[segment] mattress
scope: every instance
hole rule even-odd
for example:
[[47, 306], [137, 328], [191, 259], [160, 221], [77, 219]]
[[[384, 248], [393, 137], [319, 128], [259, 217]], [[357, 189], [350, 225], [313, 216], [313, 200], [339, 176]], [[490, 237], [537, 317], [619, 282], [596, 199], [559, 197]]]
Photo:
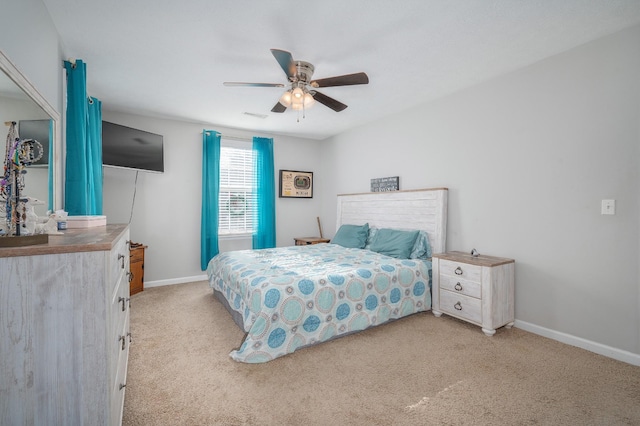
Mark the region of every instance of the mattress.
[[231, 310], [237, 313], [238, 322], [247, 333], [239, 348], [231, 351], [230, 356], [237, 361], [251, 363], [266, 362], [304, 347], [358, 331], [418, 312], [429, 310], [431, 305], [430, 282], [430, 260], [398, 259], [363, 249], [346, 248], [331, 243], [258, 250], [247, 250], [222, 253], [210, 260], [207, 271], [211, 288], [223, 296]]

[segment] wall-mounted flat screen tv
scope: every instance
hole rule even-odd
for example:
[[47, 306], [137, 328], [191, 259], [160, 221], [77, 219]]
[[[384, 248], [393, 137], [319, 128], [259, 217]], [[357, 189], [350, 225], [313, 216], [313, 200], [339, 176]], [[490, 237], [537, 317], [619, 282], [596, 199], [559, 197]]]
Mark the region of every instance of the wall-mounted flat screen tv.
[[52, 139], [52, 135], [53, 127], [51, 119], [42, 119], [38, 120], [19, 120], [18, 131], [21, 140], [30, 139], [38, 141], [42, 146], [42, 155], [40, 159], [30, 164], [30, 166], [47, 166], [49, 162], [50, 142]]
[[103, 165], [107, 166], [162, 173], [164, 172], [163, 142], [163, 136], [117, 124], [104, 121], [102, 123], [102, 157]]

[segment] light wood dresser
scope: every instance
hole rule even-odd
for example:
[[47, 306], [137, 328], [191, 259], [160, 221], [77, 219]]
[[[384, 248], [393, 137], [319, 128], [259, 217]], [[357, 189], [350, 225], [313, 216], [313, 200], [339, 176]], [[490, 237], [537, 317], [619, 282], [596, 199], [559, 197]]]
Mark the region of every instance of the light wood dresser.
[[129, 231], [128, 225], [108, 225], [86, 229], [69, 229], [59, 236], [50, 236], [48, 244], [0, 250], [0, 425], [119, 425], [122, 421], [128, 354], [131, 336], [129, 332]]
[[497, 328], [504, 326], [511, 327], [514, 323], [514, 283], [515, 261], [512, 259], [481, 255], [476, 257], [460, 252], [449, 252], [433, 255], [432, 280], [432, 312], [438, 318], [444, 313], [452, 316], [481, 326], [484, 333], [489, 336], [495, 334]]

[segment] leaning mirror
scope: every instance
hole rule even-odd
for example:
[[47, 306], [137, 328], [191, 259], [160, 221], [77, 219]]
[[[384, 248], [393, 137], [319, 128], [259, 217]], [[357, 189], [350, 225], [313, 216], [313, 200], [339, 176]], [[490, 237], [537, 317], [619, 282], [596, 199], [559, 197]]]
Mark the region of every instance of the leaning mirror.
[[[49, 209], [54, 210], [60, 208], [60, 204], [58, 187], [59, 181], [59, 174], [60, 115], [21, 72], [17, 68], [1, 50], [0, 53], [0, 98], [0, 136], [0, 157], [4, 166], [6, 155], [6, 140], [11, 123], [15, 122], [20, 139], [36, 139], [43, 145], [43, 154], [40, 160], [27, 168], [24, 178], [24, 196], [32, 197], [43, 202], [35, 206], [37, 216], [44, 216]], [[0, 175], [2, 170], [0, 165]]]

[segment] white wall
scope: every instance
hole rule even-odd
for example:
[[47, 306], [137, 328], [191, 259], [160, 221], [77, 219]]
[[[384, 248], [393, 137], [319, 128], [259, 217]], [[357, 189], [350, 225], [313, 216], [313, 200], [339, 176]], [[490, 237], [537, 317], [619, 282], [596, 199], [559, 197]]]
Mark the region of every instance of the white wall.
[[[62, 51], [57, 31], [44, 4], [39, 0], [10, 1], [2, 5], [3, 22], [0, 26], [0, 49], [55, 110], [61, 114], [62, 108]], [[55, 176], [56, 194], [55, 200], [57, 208], [62, 205], [62, 166], [58, 163], [62, 162], [62, 156], [58, 154]], [[35, 186], [47, 193], [47, 188], [33, 183], [38, 174], [41, 181], [46, 183], [47, 179], [42, 170], [30, 172], [32, 179], [27, 178], [27, 185], [32, 182], [27, 188], [32, 194], [36, 194]], [[45, 211], [38, 211], [39, 215]]]
[[57, 31], [46, 8], [41, 0], [22, 0], [16, 1], [2, 2], [2, 25], [0, 25], [0, 48], [48, 101], [55, 108], [60, 112], [62, 108], [62, 89], [61, 85], [62, 73], [62, 51]]
[[[330, 139], [323, 151], [323, 168], [326, 178], [322, 219], [332, 226], [329, 235], [335, 230], [335, 194], [368, 191], [370, 178], [400, 175], [401, 189], [449, 187], [448, 248], [514, 258], [516, 262], [516, 317], [520, 324], [542, 331], [546, 328], [640, 355], [639, 248], [639, 194], [638, 177], [640, 134], [640, 27], [635, 27], [472, 88]], [[600, 215], [601, 199], [616, 199], [617, 213], [613, 216]]]
[[[200, 235], [202, 132], [203, 128], [215, 130], [223, 134], [249, 138], [253, 136], [273, 137], [275, 170], [286, 169], [313, 171], [315, 196], [311, 199], [277, 199], [276, 207], [277, 246], [292, 245], [295, 236], [311, 236], [318, 235], [316, 217], [320, 215], [321, 199], [319, 195], [324, 185], [320, 168], [320, 144], [315, 141], [274, 135], [256, 134], [205, 124], [198, 124], [167, 120], [109, 111], [107, 105], [103, 104], [103, 119], [112, 122], [164, 135], [165, 174], [139, 172], [134, 205], [133, 200], [136, 172], [122, 169], [104, 168], [104, 210], [108, 223], [128, 223], [133, 208], [131, 223], [131, 239], [149, 246], [145, 254], [145, 282], [150, 285], [182, 282], [206, 274], [200, 270]], [[251, 248], [251, 239], [220, 241], [220, 251]]]

